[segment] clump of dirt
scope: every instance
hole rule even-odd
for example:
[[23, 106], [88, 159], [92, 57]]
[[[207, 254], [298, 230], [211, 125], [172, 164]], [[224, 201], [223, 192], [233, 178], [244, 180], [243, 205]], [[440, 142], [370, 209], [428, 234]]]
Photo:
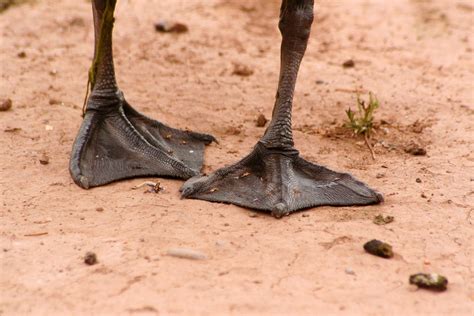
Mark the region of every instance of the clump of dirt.
[[394, 254], [393, 253], [392, 246], [384, 242], [375, 239], [368, 242], [363, 246], [366, 251], [371, 254], [377, 256], [384, 258], [392, 258]]
[[446, 277], [435, 273], [428, 274], [424, 273], [417, 273], [419, 274], [414, 274], [409, 277], [409, 283], [418, 286], [418, 287], [435, 291], [445, 291], [447, 288], [448, 281]]
[[390, 223], [394, 221], [394, 217], [389, 215], [388, 216], [384, 216], [381, 214], [380, 214], [376, 216], [375, 217], [373, 221], [376, 225], [385, 225]]

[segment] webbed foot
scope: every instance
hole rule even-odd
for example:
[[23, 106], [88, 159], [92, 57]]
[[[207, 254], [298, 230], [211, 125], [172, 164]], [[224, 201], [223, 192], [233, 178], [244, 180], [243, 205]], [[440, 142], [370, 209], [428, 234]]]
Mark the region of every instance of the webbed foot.
[[213, 136], [187, 131], [183, 131], [169, 127], [158, 121], [150, 119], [134, 110], [124, 99], [119, 92], [115, 98], [108, 96], [107, 101], [111, 103], [109, 108], [100, 107], [93, 110], [94, 94], [89, 98], [89, 107], [85, 114], [84, 120], [74, 143], [70, 161], [70, 173], [75, 183], [84, 188], [98, 186], [122, 179], [143, 176], [166, 176], [187, 179], [198, 174], [202, 166], [205, 146], [215, 140]]
[[115, 76], [112, 48], [112, 33], [116, 0], [93, 0], [92, 5], [94, 18], [95, 42], [94, 59], [89, 74], [89, 81], [91, 90], [82, 124], [72, 148], [70, 163], [70, 173], [75, 183], [84, 188], [88, 188], [105, 184], [121, 179], [142, 176], [166, 176], [186, 179], [198, 174], [203, 162], [204, 146], [216, 139], [209, 135], [178, 130], [151, 119], [135, 111], [127, 102], [118, 88]]
[[270, 212], [274, 216], [278, 218], [298, 210], [322, 205], [335, 206], [366, 205], [379, 203], [383, 201], [382, 195], [346, 173], [339, 173], [318, 165], [309, 162], [300, 157], [298, 151], [294, 150], [279, 151], [272, 149], [267, 149], [262, 143], [258, 143], [249, 155], [234, 165], [222, 168], [207, 176], [200, 176], [189, 179], [183, 186], [181, 190], [183, 197], [218, 202], [230, 203], [240, 206]]
[[192, 178], [185, 183], [181, 191], [183, 197], [218, 202], [231, 203], [241, 206], [270, 212], [278, 218], [300, 209], [324, 205], [342, 206], [375, 204], [383, 201], [383, 196], [346, 173], [339, 173], [311, 163], [300, 157], [298, 152], [294, 147], [292, 132], [291, 115], [294, 91], [299, 67], [306, 49], [313, 17], [314, 0], [282, 0], [279, 26], [282, 36], [280, 77], [272, 119], [265, 133], [249, 155], [234, 165], [220, 169], [208, 176]]

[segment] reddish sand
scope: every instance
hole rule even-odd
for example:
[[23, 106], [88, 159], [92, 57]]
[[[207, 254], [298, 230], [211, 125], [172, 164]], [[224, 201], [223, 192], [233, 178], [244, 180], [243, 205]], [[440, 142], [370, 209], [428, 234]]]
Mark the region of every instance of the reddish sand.
[[[354, 175], [385, 194], [385, 204], [367, 207], [315, 208], [279, 220], [235, 206], [180, 199], [178, 190], [183, 181], [153, 178], [149, 181], [160, 181], [166, 191], [156, 194], [131, 189], [145, 179], [128, 180], [86, 191], [75, 186], [68, 173], [69, 152], [81, 121], [81, 110], [92, 51], [93, 33], [89, 1], [41, 1], [11, 8], [0, 15], [0, 98], [12, 98], [14, 108], [0, 114], [0, 315], [119, 315], [123, 314], [238, 315], [472, 315], [474, 303], [473, 252], [474, 115], [473, 6], [469, 0], [337, 0], [317, 0], [316, 17], [306, 57], [303, 62], [295, 95], [294, 120], [296, 146], [305, 158]], [[118, 1], [114, 48], [119, 85], [130, 103], [139, 110], [172, 126], [212, 133], [221, 141], [206, 150], [205, 172], [234, 162], [247, 153], [265, 130], [254, 123], [260, 112], [270, 118], [278, 75], [280, 36], [277, 27], [279, 0], [172, 0]], [[357, 91], [375, 93], [382, 104], [376, 115], [378, 129], [372, 141], [378, 158], [374, 162], [362, 139], [351, 137], [341, 130], [347, 107], [354, 107]], [[449, 278], [449, 290], [441, 293], [417, 290], [408, 284], [408, 275], [419, 272], [437, 272]], [[365, 253], [361, 245], [375, 237], [393, 245], [396, 256], [388, 261]], [[158, 20], [174, 20], [186, 23], [190, 32], [180, 35], [156, 33], [153, 26]], [[167, 250], [178, 247], [193, 249], [207, 254], [206, 260], [195, 261], [166, 256]], [[427, 150], [427, 156], [412, 156], [403, 151], [412, 141]], [[376, 214], [394, 215], [396, 221], [382, 227], [371, 222]], [[87, 251], [95, 251], [100, 262], [88, 267], [82, 260]], [[232, 74], [236, 64], [250, 68], [254, 74], [244, 77]], [[341, 64], [352, 58], [356, 67], [345, 70]], [[43, 155], [49, 156], [49, 165], [38, 162]]]

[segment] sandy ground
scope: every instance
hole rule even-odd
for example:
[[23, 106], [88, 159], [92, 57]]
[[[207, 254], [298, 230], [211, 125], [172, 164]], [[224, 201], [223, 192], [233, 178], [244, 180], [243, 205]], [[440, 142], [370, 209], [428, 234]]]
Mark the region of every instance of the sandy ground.
[[[158, 179], [166, 191], [156, 194], [130, 189], [145, 180], [135, 179], [85, 191], [73, 184], [68, 172], [69, 152], [80, 123], [87, 71], [91, 59], [93, 36], [90, 5], [87, 1], [44, 1], [11, 8], [0, 15], [0, 98], [12, 98], [13, 109], [0, 113], [0, 315], [130, 315], [228, 315], [473, 315], [474, 302], [473, 253], [474, 114], [473, 5], [469, 0], [336, 0], [317, 1], [317, 14], [308, 50], [302, 65], [295, 99], [294, 120], [296, 146], [306, 158], [338, 170], [346, 170], [383, 192], [387, 201], [379, 206], [312, 209], [280, 220], [239, 207], [178, 198], [181, 180]], [[207, 148], [205, 171], [212, 171], [245, 155], [265, 130], [254, 125], [259, 112], [270, 117], [278, 74], [280, 36], [277, 28], [278, 0], [155, 1], [119, 1], [114, 43], [119, 84], [131, 104], [144, 113], [171, 125], [214, 134], [221, 142]], [[355, 106], [356, 92], [374, 91], [382, 104], [375, 116], [379, 127], [373, 141], [378, 160], [373, 161], [362, 140], [341, 131], [347, 107]], [[441, 294], [415, 289], [407, 283], [410, 273], [437, 272], [449, 278], [449, 289]], [[397, 256], [389, 261], [365, 253], [361, 245], [374, 237], [392, 243]], [[188, 34], [156, 34], [152, 24], [162, 19], [178, 20], [190, 26]], [[167, 251], [178, 246], [205, 252], [207, 260], [194, 261], [166, 256]], [[412, 142], [427, 149], [427, 156], [412, 156], [403, 151]], [[396, 221], [382, 227], [371, 222], [376, 214], [394, 215]], [[100, 262], [88, 267], [82, 260], [86, 251], [95, 251]], [[255, 72], [247, 77], [233, 75], [234, 65], [244, 65]], [[355, 68], [345, 69], [340, 65], [349, 58], [355, 60]], [[49, 165], [38, 162], [43, 155], [49, 156]]]

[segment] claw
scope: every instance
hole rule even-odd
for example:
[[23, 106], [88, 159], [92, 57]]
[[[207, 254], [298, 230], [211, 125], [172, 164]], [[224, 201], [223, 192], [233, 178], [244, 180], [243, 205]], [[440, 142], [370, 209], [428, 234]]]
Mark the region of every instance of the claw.
[[274, 208], [271, 212], [271, 215], [277, 219], [281, 219], [284, 216], [288, 216], [290, 213], [286, 204], [282, 203], [277, 203]]

